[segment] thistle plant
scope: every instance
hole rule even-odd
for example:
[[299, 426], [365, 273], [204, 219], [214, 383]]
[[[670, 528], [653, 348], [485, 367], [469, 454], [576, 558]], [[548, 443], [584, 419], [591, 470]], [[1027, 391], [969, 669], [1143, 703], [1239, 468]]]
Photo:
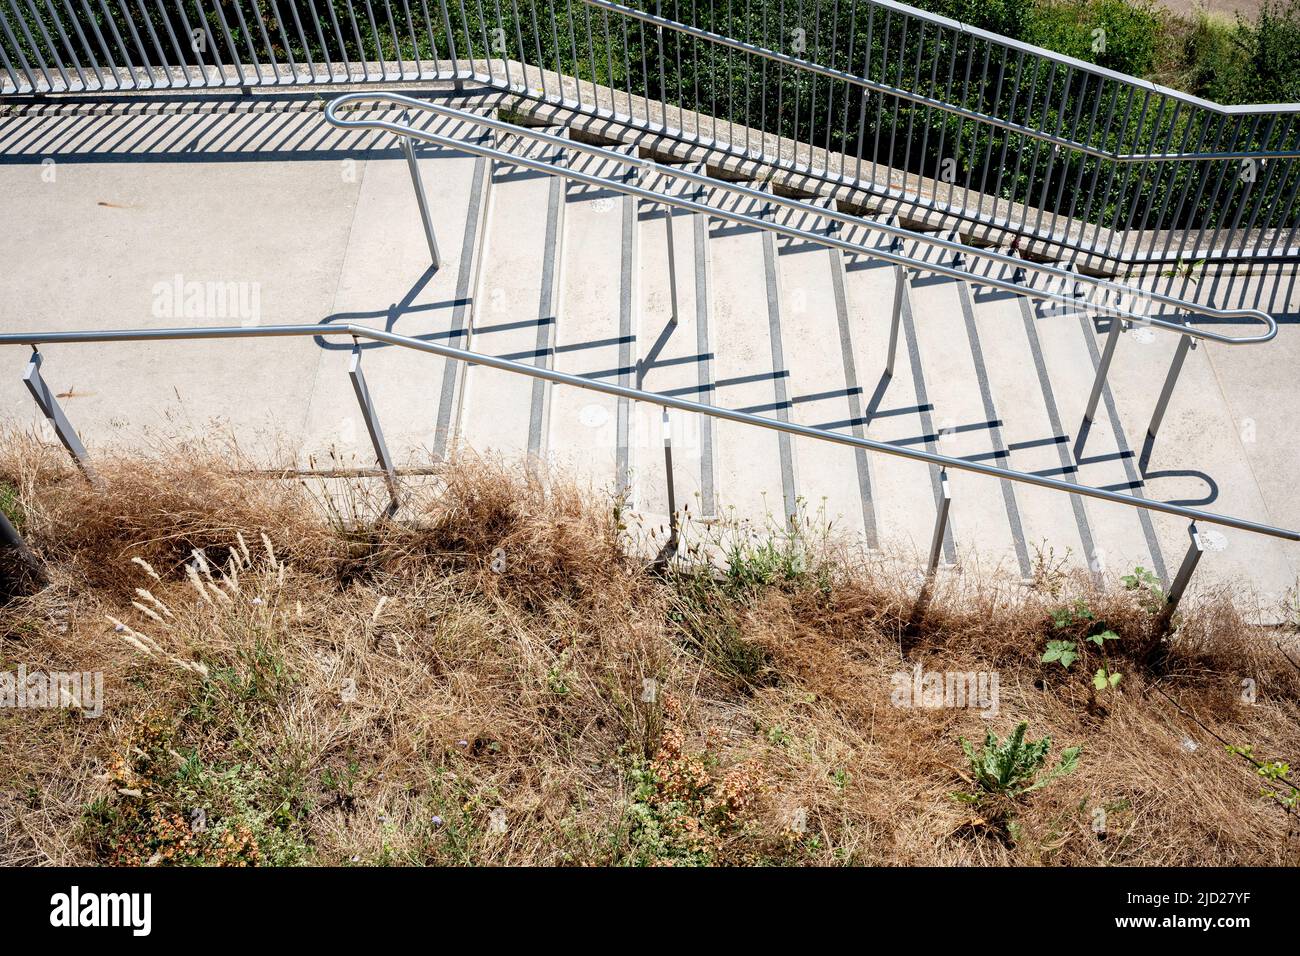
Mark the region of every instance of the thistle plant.
[[1014, 800], [1040, 789], [1077, 768], [1082, 747], [1077, 746], [1065, 749], [1055, 767], [1043, 772], [1051, 746], [1051, 738], [1046, 736], [1037, 741], [1026, 741], [1027, 722], [1021, 722], [1005, 741], [1000, 741], [992, 731], [988, 731], [980, 752], [965, 738], [960, 738], [960, 743], [969, 763], [978, 791], [974, 793], [954, 793], [954, 797], [964, 802], [978, 802], [990, 797], [1006, 797]]

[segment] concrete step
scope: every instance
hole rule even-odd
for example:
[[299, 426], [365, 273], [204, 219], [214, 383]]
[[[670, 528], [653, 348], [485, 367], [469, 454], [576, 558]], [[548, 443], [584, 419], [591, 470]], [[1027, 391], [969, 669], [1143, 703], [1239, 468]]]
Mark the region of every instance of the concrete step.
[[[979, 338], [973, 331], [968, 292], [961, 282], [924, 273], [910, 281], [911, 316], [904, 315], [903, 330], [909, 350], [915, 348], [933, 412], [937, 451], [950, 456], [997, 462], [1006, 450], [999, 413], [990, 391]], [[1029, 575], [1028, 559], [1015, 487], [995, 479], [954, 470], [949, 476], [953, 500], [950, 516], [959, 563]]]
[[[894, 304], [899, 284], [899, 270], [887, 262], [867, 256], [845, 254], [843, 260], [850, 337], [856, 372], [863, 384], [862, 427], [866, 438], [898, 444], [909, 449], [936, 450], [933, 408], [928, 396], [918, 354], [910, 348], [901, 321], [893, 372], [887, 374]], [[877, 520], [877, 536], [880, 549], [913, 561], [923, 560], [931, 541], [937, 513], [939, 471], [930, 465], [872, 452], [867, 457]], [[872, 234], [864, 227], [849, 227], [842, 235], [853, 242], [888, 246], [880, 233]], [[903, 282], [901, 313], [909, 322], [912, 308], [907, 281]], [[945, 539], [945, 560], [952, 561], [955, 557], [950, 530]]]
[[[499, 357], [549, 367], [554, 357], [562, 272], [565, 201], [565, 180], [497, 160], [492, 171], [492, 187], [475, 318], [471, 332], [470, 349]], [[475, 365], [466, 372], [466, 392], [459, 434], [462, 445], [480, 454], [497, 454], [514, 459], [542, 460], [547, 453], [550, 387], [543, 381]], [[555, 147], [513, 134], [498, 137], [497, 148], [553, 162], [562, 160]]]
[[[709, 226], [708, 249], [715, 315], [713, 336], [715, 404], [788, 421], [791, 387], [782, 332], [780, 277], [777, 265], [777, 241], [774, 233], [713, 218]], [[718, 421], [715, 428], [720, 515], [758, 529], [782, 529], [799, 511], [792, 437], [739, 424]], [[750, 216], [767, 215], [768, 204], [757, 201], [740, 203], [738, 209]]]
[[[565, 190], [563, 219], [565, 268], [561, 270], [553, 368], [564, 372], [624, 386], [634, 386], [638, 337], [637, 319], [638, 238], [636, 198], [611, 190], [569, 182]], [[627, 496], [636, 445], [630, 400], [570, 387], [549, 385], [551, 407], [549, 445], [551, 462], [569, 472], [579, 474], [604, 491]], [[631, 180], [635, 172], [628, 167], [575, 152], [568, 162], [577, 170], [604, 178]], [[631, 146], [619, 151], [631, 154]]]
[[[1047, 377], [1041, 343], [1030, 304], [1024, 297], [975, 284], [964, 291], [981, 348], [988, 388], [998, 412], [1002, 454], [982, 460], [986, 463], [1072, 481], [1074, 462], [1071, 445], [1051, 380]], [[1021, 530], [1032, 572], [1063, 561], [1088, 566], [1097, 547], [1089, 511], [1093, 501], [1019, 483], [1014, 488]], [[1128, 520], [1132, 516], [1116, 515], [1118, 520]]]
[[[707, 404], [715, 403], [715, 347], [707, 217], [643, 201], [638, 204], [637, 230], [640, 327], [636, 352], [640, 385], [644, 389]], [[697, 519], [711, 519], [717, 516], [718, 498], [715, 445], [717, 421], [706, 416], [674, 412], [668, 417], [673, 455], [673, 477], [678, 511]], [[666, 467], [663, 451], [663, 421], [660, 407], [639, 403], [634, 407], [637, 459], [634, 480], [637, 508], [660, 516], [668, 512]], [[687, 181], [660, 174], [643, 179], [645, 188], [688, 198], [699, 198], [700, 189]], [[690, 171], [704, 172], [702, 167], [687, 166]]]
[[[863, 435], [863, 388], [858, 376], [841, 253], [815, 243], [784, 237], [777, 242], [778, 286], [780, 290], [780, 327], [785, 368], [789, 421]], [[878, 541], [868, 453], [818, 440], [793, 438], [793, 447], [800, 480], [799, 491], [806, 520], [816, 529], [822, 529], [855, 545], [876, 548]], [[805, 231], [826, 234], [828, 222], [815, 215], [778, 210], [773, 220]]]

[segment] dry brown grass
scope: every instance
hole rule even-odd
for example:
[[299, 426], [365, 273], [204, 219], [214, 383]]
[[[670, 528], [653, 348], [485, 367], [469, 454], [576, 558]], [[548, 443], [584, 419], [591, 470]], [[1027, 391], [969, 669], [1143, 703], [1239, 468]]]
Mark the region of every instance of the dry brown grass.
[[[1222, 594], [1188, 612], [1173, 643], [1162, 643], [1134, 594], [1061, 577], [1032, 590], [996, 581], [945, 583], [918, 614], [915, 579], [885, 566], [812, 560], [804, 571], [766, 581], [742, 560], [729, 576], [691, 568], [661, 575], [629, 552], [612, 506], [558, 482], [524, 481], [498, 462], [462, 462], [409, 499], [402, 523], [347, 530], [328, 520], [309, 485], [232, 475], [229, 460], [196, 456], [100, 462], [103, 488], [89, 488], [57, 453], [11, 435], [0, 448], [0, 481], [18, 493], [24, 532], [51, 569], [51, 584], [0, 609], [0, 668], [104, 671], [105, 714], [94, 720], [63, 711], [0, 711], [0, 863], [338, 863], [1281, 864], [1295, 862], [1294, 815], [1260, 794], [1258, 777], [1213, 736], [1292, 762], [1300, 749], [1297, 669], [1275, 649], [1276, 633], [1247, 626]], [[989, 723], [1003, 736], [1021, 720], [1062, 747], [1083, 744], [1080, 769], [1022, 800], [1015, 810], [1018, 840], [988, 812], [950, 799], [970, 785], [957, 737], [980, 738]], [[1122, 637], [1107, 650], [1124, 677], [1117, 692], [1093, 694], [1084, 661], [1067, 672], [1038, 660], [1054, 628], [1050, 612], [1081, 600]], [[918, 663], [927, 671], [998, 671], [1001, 710], [990, 722], [971, 710], [891, 707], [891, 676]], [[1256, 704], [1241, 702], [1242, 679], [1257, 684]], [[1092, 829], [1096, 807], [1108, 814], [1104, 836]]]

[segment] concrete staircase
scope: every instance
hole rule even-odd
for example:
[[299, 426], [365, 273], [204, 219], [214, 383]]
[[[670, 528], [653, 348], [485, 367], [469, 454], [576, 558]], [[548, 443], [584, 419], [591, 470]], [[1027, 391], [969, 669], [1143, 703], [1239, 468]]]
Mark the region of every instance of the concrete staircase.
[[[1108, 325], [1087, 313], [1044, 309], [1030, 299], [920, 271], [901, 269], [869, 255], [858, 256], [451, 150], [422, 147], [417, 152], [443, 260], [432, 270], [405, 165], [385, 140], [346, 198], [351, 205], [329, 316], [611, 382], [1006, 467], [1268, 521], [1270, 509], [1241, 444], [1237, 416], [1217, 383], [1208, 348], [1193, 350], [1146, 477], [1135, 456], [1175, 342], [1173, 334], [1145, 329], [1126, 333], [1082, 460], [1072, 450]], [[667, 482], [661, 409], [406, 350], [363, 344], [365, 372], [391, 448], [402, 465], [427, 465], [457, 450], [508, 456], [530, 468], [561, 467], [625, 499], [650, 527], [667, 524]], [[920, 567], [930, 542], [942, 487], [936, 467], [674, 411], [669, 418], [676, 502], [697, 537], [717, 522], [779, 533], [793, 521], [825, 529], [854, 545]], [[954, 470], [948, 477], [953, 503], [942, 555], [945, 567], [1031, 578], [1042, 563], [1063, 559], [1110, 582], [1140, 564], [1167, 581], [1188, 546], [1184, 520]], [[352, 344], [333, 338], [313, 345], [280, 341], [274, 351], [318, 352], [316, 364], [280, 374], [309, 385], [271, 392], [298, 465], [369, 465], [373, 457], [346, 380]], [[1196, 579], [1200, 588], [1228, 578], [1253, 586], [1269, 608], [1297, 584], [1297, 550], [1273, 539], [1202, 526], [1208, 552]], [[891, 240], [868, 223], [850, 227], [755, 200], [740, 210], [878, 247]], [[90, 445], [122, 439], [121, 416], [102, 377], [94, 389], [111, 408], [73, 404], [70, 413]], [[618, 170], [583, 154], [506, 134], [492, 145], [609, 177]], [[642, 186], [715, 203], [708, 188], [618, 166]], [[67, 389], [91, 359], [62, 348], [47, 366], [50, 384]], [[34, 420], [14, 367], [0, 393], [19, 419]], [[887, 374], [891, 311], [902, 294], [901, 334], [892, 374]], [[241, 345], [246, 375], [262, 381], [270, 353]], [[6, 331], [22, 328], [19, 289], [0, 299]], [[149, 324], [133, 312], [106, 310], [105, 328]], [[321, 310], [307, 305], [266, 322], [322, 321]], [[62, 327], [87, 327], [54, 304], [42, 321]], [[143, 350], [122, 346], [113, 349], [115, 368], [126, 368]], [[207, 406], [222, 409], [229, 399], [205, 393]], [[434, 122], [446, 135], [480, 135]], [[244, 404], [255, 405], [262, 386], [254, 384]], [[155, 348], [179, 356], [184, 345]]]

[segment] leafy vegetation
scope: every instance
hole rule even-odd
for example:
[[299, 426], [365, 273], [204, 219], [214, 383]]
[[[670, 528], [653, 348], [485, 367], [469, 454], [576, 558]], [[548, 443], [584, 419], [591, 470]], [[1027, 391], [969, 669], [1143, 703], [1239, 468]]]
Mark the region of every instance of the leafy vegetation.
[[993, 731], [989, 729], [979, 752], [965, 737], [959, 740], [978, 788], [975, 792], [957, 794], [958, 799], [968, 802], [978, 802], [989, 797], [1019, 798], [1040, 789], [1077, 768], [1082, 746], [1066, 748], [1053, 768], [1043, 771], [1051, 746], [1051, 738], [1046, 736], [1037, 741], [1025, 741], [1028, 723], [1022, 721], [1004, 741], [1000, 741]]

